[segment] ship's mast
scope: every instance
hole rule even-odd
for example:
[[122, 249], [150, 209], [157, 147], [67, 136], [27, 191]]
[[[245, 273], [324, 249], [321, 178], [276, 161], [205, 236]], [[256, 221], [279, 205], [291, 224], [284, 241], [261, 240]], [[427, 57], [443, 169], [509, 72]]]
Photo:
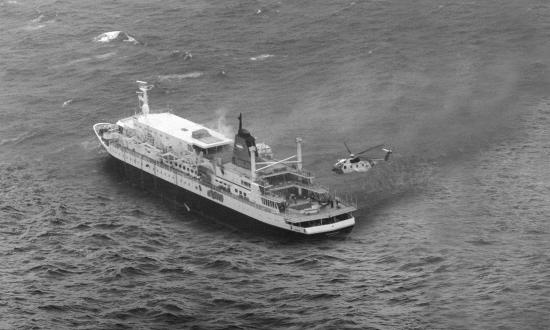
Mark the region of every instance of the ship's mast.
[[239, 126], [238, 133], [241, 133], [242, 129], [242, 113], [240, 113], [238, 118], [239, 120]]
[[139, 81], [135, 81], [138, 83], [138, 88], [140, 91], [135, 93], [139, 94], [138, 95], [138, 97], [140, 104], [141, 110], [143, 115], [145, 115], [149, 114], [149, 110], [148, 97], [147, 92], [153, 88], [155, 86], [151, 85], [150, 86], [147, 82], [137, 80]]
[[251, 176], [251, 180], [254, 181], [256, 180], [256, 158], [255, 160], [256, 147], [254, 146], [250, 146], [249, 149], [251, 157], [250, 156]]
[[297, 153], [297, 168], [298, 170], [302, 170], [302, 148], [301, 144], [302, 140], [299, 136], [297, 139], [296, 137]]

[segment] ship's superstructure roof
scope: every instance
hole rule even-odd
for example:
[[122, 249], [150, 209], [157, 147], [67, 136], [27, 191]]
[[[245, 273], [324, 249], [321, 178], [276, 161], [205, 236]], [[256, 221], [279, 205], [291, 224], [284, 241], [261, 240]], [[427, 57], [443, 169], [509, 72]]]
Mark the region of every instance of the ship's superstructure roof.
[[[189, 144], [192, 144], [205, 149], [225, 145], [232, 144], [233, 140], [226, 137], [222, 134], [204, 126], [180, 117], [171, 113], [150, 113], [145, 115], [141, 114], [134, 117], [140, 124], [145, 125], [169, 135], [182, 140]], [[133, 125], [133, 121], [129, 121], [124, 124]]]

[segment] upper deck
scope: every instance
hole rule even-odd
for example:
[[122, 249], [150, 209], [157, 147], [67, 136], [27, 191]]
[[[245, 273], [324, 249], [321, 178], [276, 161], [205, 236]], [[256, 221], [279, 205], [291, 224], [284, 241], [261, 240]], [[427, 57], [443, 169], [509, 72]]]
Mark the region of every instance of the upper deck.
[[136, 129], [135, 124], [137, 122], [139, 126], [143, 125], [183, 141], [188, 144], [196, 146], [205, 149], [226, 145], [231, 145], [234, 141], [226, 137], [222, 134], [204, 126], [170, 113], [151, 113], [147, 114], [141, 114], [119, 121], [118, 125]]

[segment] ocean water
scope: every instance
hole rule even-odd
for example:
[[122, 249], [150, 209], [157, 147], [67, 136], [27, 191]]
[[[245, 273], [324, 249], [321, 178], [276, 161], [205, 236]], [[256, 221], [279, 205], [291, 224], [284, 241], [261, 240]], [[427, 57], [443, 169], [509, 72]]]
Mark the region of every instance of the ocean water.
[[[0, 329], [544, 329], [550, 327], [550, 128], [550, 5], [546, 0], [292, 1], [140, 1], [0, 0]], [[156, 84], [150, 95], [153, 108], [164, 108], [194, 121], [235, 130], [237, 115], [242, 112], [245, 125], [259, 140], [270, 144], [280, 158], [294, 153], [294, 136], [303, 137], [305, 166], [317, 173], [319, 182], [354, 196], [360, 206], [355, 229], [345, 237], [317, 240], [296, 240], [253, 233], [183, 212], [164, 200], [131, 185], [113, 171], [90, 126], [97, 122], [112, 122], [136, 112], [135, 79]], [[346, 156], [344, 141], [355, 151], [383, 142], [394, 147], [394, 160], [363, 174], [339, 176], [329, 171], [335, 159]], [[122, 30], [138, 42], [94, 42], [103, 32]]]

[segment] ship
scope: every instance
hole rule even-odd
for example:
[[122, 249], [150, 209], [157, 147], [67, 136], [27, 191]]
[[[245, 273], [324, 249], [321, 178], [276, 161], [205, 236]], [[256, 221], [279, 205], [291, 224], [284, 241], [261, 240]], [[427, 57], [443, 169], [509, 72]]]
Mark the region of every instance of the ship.
[[218, 131], [169, 112], [150, 111], [148, 92], [154, 86], [138, 80], [138, 107], [133, 115], [113, 123], [96, 123], [92, 128], [102, 146], [116, 162], [142, 181], [152, 182], [155, 187], [162, 186], [167, 188], [168, 196], [184, 206], [186, 211], [222, 220], [228, 223], [251, 224], [255, 227], [274, 229], [279, 232], [310, 236], [331, 235], [343, 232], [349, 233], [355, 224], [353, 212], [357, 210], [357, 204], [348, 196], [339, 196], [327, 188], [315, 182], [313, 174], [303, 168], [302, 149], [302, 138], [296, 138], [296, 155], [279, 159], [275, 158], [271, 147], [265, 143], [257, 143], [255, 138], [243, 125], [242, 113], [238, 118], [238, 130], [232, 139]]

